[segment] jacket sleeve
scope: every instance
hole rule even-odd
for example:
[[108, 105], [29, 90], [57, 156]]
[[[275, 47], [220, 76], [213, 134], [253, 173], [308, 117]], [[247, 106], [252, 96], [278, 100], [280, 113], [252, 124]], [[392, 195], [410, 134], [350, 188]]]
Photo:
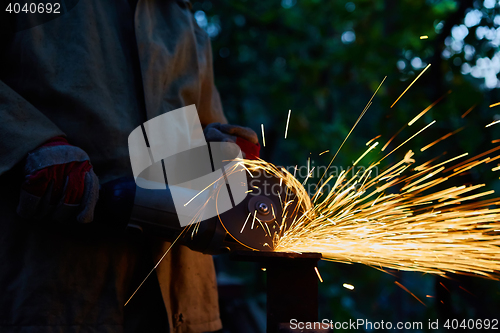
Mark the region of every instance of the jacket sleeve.
[[224, 114], [219, 93], [214, 83], [213, 62], [212, 49], [210, 39], [208, 35], [203, 29], [199, 27], [193, 15], [192, 19], [198, 46], [206, 63], [204, 67], [205, 69], [201, 76], [201, 92], [198, 105], [201, 124], [204, 126], [216, 122], [226, 124], [227, 120]]
[[202, 91], [199, 104], [200, 108], [203, 112], [200, 112], [200, 120], [203, 126], [216, 122], [226, 124], [227, 120], [224, 114], [219, 93], [214, 83], [213, 67], [212, 62], [212, 50], [210, 40], [208, 39], [205, 50], [207, 59], [207, 70], [201, 82], [201, 91]]
[[9, 170], [26, 156], [28, 152], [34, 149], [49, 139], [56, 136], [65, 135], [62, 131], [41, 112], [37, 109], [19, 94], [2, 81], [0, 81], [0, 176]]

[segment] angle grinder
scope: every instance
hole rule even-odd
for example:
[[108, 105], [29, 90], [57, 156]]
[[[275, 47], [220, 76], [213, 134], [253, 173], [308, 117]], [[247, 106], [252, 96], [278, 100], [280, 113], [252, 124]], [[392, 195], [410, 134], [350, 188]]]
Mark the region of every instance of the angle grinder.
[[[174, 240], [182, 233], [179, 242], [193, 250], [207, 254], [218, 254], [238, 250], [244, 250], [273, 251], [273, 239], [286, 231], [297, 214], [299, 209], [295, 195], [278, 178], [264, 170], [250, 171], [245, 168], [246, 182], [240, 182], [241, 188], [231, 188], [232, 192], [241, 191], [246, 192], [246, 197], [231, 209], [205, 220], [182, 227], [170, 188], [162, 189], [144, 189], [137, 185], [133, 177], [114, 180], [101, 186], [100, 196], [95, 213], [95, 220], [108, 225], [113, 224], [118, 227], [126, 226], [127, 232], [158, 236], [170, 241]], [[216, 206], [221, 199], [215, 195]], [[191, 195], [196, 196], [194, 191]]]

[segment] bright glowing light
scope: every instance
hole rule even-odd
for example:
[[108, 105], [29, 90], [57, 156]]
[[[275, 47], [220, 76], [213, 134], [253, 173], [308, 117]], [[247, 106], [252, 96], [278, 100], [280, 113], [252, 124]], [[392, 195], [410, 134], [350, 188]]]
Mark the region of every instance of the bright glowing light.
[[500, 120], [495, 120], [497, 121], [494, 121], [491, 123], [485, 126], [486, 128], [496, 124], [499, 123], [500, 123]]
[[288, 130], [291, 113], [291, 110], [289, 110], [288, 117], [287, 116], [287, 121], [286, 126], [284, 139], [285, 138], [286, 140], [287, 136]]
[[350, 284], [346, 283], [345, 284], [344, 282], [343, 287], [350, 290], [354, 290], [354, 286]]
[[433, 103], [426, 108], [409, 122], [407, 126], [411, 126], [413, 124], [428, 111], [443, 99], [446, 95], [451, 93], [451, 90], [446, 94], [442, 96]]
[[265, 137], [264, 126], [265, 125], [261, 124], [262, 137], [263, 143], [264, 148], [266, 146]]
[[410, 88], [423, 74], [431, 65], [432, 64], [428, 64], [422, 71], [412, 82], [403, 92], [397, 99], [390, 107], [391, 109], [399, 100]]
[[316, 273], [320, 282], [322, 283], [324, 282], [321, 276], [317, 267], [314, 267]]

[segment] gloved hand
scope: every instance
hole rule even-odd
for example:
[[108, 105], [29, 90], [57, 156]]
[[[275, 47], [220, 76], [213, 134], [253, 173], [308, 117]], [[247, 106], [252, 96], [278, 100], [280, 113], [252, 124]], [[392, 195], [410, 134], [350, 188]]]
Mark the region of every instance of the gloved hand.
[[61, 222], [74, 219], [81, 223], [90, 223], [93, 219], [94, 209], [97, 202], [99, 191], [99, 182], [90, 163], [88, 155], [80, 148], [70, 145], [64, 137], [55, 137], [28, 154], [24, 168], [25, 176], [25, 181], [22, 186], [19, 204], [16, 211], [21, 217], [29, 219], [38, 219], [47, 218]]
[[231, 142], [237, 144], [241, 149], [244, 158], [249, 159], [255, 159], [259, 158], [260, 146], [257, 134], [251, 128], [233, 125], [216, 123], [211, 123], [204, 130], [205, 137], [208, 142]]

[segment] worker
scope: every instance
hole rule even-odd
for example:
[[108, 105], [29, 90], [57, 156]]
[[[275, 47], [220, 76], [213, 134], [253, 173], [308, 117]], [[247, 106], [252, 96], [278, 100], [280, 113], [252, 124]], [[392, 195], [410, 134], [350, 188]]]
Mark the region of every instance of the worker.
[[251, 129], [228, 125], [213, 78], [211, 41], [193, 18], [189, 0], [82, 0], [62, 2], [61, 14], [27, 15], [13, 13], [9, 17], [10, 31], [2, 30], [0, 56], [0, 291], [0, 332], [209, 332], [221, 329], [213, 257], [194, 252], [183, 246], [176, 246], [157, 268], [156, 275], [149, 279], [124, 309], [127, 299], [171, 243], [150, 237], [131, 237], [122, 232], [100, 231], [92, 222], [100, 184], [132, 174], [126, 139], [132, 130], [149, 119], [184, 106], [195, 104], [208, 141], [240, 141], [254, 157], [258, 152], [258, 137]]

